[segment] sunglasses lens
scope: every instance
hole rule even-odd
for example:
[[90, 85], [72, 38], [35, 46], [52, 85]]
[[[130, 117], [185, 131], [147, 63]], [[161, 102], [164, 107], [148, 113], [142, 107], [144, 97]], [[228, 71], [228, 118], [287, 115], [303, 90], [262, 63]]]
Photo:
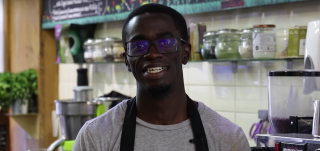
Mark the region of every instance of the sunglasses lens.
[[[142, 40], [142, 41], [127, 42], [127, 47], [128, 55], [131, 56], [139, 56], [144, 55], [147, 53], [150, 46], [149, 41]], [[175, 38], [165, 38], [163, 39], [159, 39], [155, 41], [155, 45], [159, 53], [173, 53], [177, 51], [177, 39]]]
[[172, 53], [177, 51], [177, 40], [174, 38], [166, 38], [164, 39], [160, 39], [155, 41], [155, 44], [157, 48], [160, 53]]
[[131, 42], [127, 43], [127, 48], [129, 57], [130, 56], [138, 56], [146, 54], [148, 50], [149, 46], [149, 42], [147, 41], [134, 41], [136, 42]]

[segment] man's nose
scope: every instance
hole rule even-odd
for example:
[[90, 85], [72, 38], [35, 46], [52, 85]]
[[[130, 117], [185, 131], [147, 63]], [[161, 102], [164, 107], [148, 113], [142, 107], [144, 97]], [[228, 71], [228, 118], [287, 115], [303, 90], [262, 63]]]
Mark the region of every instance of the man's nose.
[[156, 47], [154, 44], [151, 44], [151, 45], [148, 52], [145, 56], [151, 58], [157, 58], [162, 56], [162, 54], [158, 52], [157, 48]]

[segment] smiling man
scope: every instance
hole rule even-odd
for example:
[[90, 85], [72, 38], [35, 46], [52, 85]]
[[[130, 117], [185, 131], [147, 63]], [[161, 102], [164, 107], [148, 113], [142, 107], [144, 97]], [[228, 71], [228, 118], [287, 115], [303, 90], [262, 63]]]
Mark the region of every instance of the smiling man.
[[153, 4], [148, 4], [140, 7], [133, 11], [126, 20], [123, 27], [122, 38], [125, 49], [124, 57], [128, 69], [136, 79], [137, 87], [136, 97], [130, 100], [124, 100], [116, 106], [102, 115], [94, 119], [87, 122], [80, 131], [76, 139], [73, 150], [79, 151], [177, 151], [251, 151], [248, 142], [241, 128], [220, 115], [205, 105], [201, 102], [194, 101], [187, 96], [184, 87], [182, 65], [186, 65], [190, 57], [190, 45], [187, 41], [188, 37], [186, 22], [183, 16], [172, 8], [163, 5]]

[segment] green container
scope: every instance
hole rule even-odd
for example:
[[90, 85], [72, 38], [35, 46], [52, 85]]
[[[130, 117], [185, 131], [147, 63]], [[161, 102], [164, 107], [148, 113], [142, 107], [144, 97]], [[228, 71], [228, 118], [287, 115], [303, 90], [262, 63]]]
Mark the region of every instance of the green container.
[[293, 46], [294, 32], [294, 28], [290, 28], [289, 30], [289, 34], [288, 49], [288, 57], [293, 57]]
[[60, 146], [64, 146], [62, 147], [63, 149], [63, 151], [72, 151], [72, 148], [74, 144], [74, 140], [69, 140], [71, 141], [66, 141]]
[[240, 35], [239, 30], [233, 29], [222, 29], [217, 32], [218, 37], [217, 38], [217, 44], [215, 48], [215, 53], [217, 58], [220, 59], [240, 59], [241, 57], [238, 50], [240, 43], [241, 45], [240, 39]]

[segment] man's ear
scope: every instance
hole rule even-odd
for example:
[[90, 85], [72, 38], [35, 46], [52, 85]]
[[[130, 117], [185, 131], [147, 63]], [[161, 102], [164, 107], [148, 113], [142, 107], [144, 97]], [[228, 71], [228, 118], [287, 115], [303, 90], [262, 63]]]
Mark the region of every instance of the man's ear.
[[125, 63], [127, 67], [129, 72], [131, 72], [131, 69], [129, 64], [127, 58], [126, 52], [123, 52], [122, 55], [125, 60]]
[[182, 51], [183, 55], [182, 62], [184, 65], [187, 64], [188, 60], [189, 61], [191, 54], [191, 45], [188, 43], [187, 43], [183, 45], [183, 53]]

